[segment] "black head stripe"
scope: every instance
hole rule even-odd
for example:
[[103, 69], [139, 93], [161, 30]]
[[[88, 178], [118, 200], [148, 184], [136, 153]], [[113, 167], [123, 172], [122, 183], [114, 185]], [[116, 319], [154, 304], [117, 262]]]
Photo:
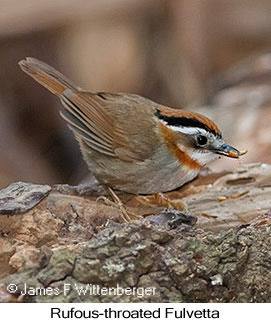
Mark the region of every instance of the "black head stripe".
[[211, 129], [200, 121], [194, 118], [178, 117], [162, 115], [160, 110], [158, 109], [156, 109], [155, 116], [167, 123], [168, 125], [173, 126], [193, 127], [200, 128], [205, 130], [214, 134], [215, 136], [220, 137], [221, 135], [216, 132], [212, 129]]

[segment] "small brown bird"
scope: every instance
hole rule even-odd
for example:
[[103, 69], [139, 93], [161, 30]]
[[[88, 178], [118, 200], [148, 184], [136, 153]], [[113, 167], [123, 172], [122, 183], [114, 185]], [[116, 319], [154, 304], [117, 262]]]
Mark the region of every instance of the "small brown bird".
[[101, 92], [95, 93], [87, 92], [76, 86], [66, 77], [52, 67], [34, 58], [28, 58], [18, 63], [23, 71], [60, 98], [64, 108], [60, 113], [74, 134], [79, 143], [83, 157], [89, 168], [96, 178], [103, 184], [111, 188], [135, 194], [149, 194], [174, 190], [197, 176], [202, 167], [220, 155], [237, 158], [245, 153], [225, 144], [221, 133], [215, 123], [200, 114], [166, 107], [138, 95], [121, 93], [115, 94]]

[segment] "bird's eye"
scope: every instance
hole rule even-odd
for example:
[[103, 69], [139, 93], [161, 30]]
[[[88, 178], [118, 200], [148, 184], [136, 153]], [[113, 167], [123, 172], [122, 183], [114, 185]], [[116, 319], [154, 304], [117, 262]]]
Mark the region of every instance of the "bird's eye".
[[198, 135], [196, 139], [197, 139], [197, 144], [201, 146], [206, 144], [207, 142], [207, 138], [206, 137], [202, 135]]

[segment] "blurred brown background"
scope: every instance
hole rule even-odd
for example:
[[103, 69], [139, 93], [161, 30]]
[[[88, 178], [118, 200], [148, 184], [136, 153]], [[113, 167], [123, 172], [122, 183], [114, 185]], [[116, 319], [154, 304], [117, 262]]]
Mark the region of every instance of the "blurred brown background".
[[[168, 106], [186, 108], [206, 114], [219, 124], [228, 142], [240, 149], [250, 149], [241, 162], [271, 162], [271, 55], [269, 51], [271, 43], [271, 0], [89, 0], [0, 0], [0, 63], [0, 188], [18, 180], [42, 183], [77, 183], [83, 180], [88, 172], [80, 157], [80, 153], [75, 141], [58, 113], [61, 105], [55, 97], [33, 81], [19, 69], [17, 62], [28, 56], [39, 58], [58, 68], [83, 88], [93, 91], [131, 92], [143, 95]], [[214, 170], [238, 167], [239, 161], [222, 159], [210, 166]]]

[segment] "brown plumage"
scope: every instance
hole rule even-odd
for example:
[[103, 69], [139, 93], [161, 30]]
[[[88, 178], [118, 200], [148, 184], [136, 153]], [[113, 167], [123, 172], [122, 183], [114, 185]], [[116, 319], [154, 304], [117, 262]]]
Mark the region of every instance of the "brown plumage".
[[[97, 93], [86, 92], [72, 82], [65, 76], [47, 64], [33, 58], [28, 58], [19, 63], [21, 69], [50, 91], [59, 97], [64, 107], [61, 115], [73, 132], [79, 143], [84, 159], [95, 176], [101, 183], [110, 187], [131, 193], [139, 193], [146, 194], [169, 191], [181, 186], [194, 178], [206, 163], [216, 158], [218, 153], [237, 158], [240, 154], [237, 150], [225, 144], [217, 127], [211, 120], [199, 114], [165, 107], [138, 95], [121, 93], [115, 94], [101, 92]], [[202, 146], [202, 137], [199, 143], [197, 138], [205, 136], [203, 143], [210, 136], [210, 145]]]
[[105, 93], [92, 93], [84, 91], [80, 88], [72, 83], [68, 78], [47, 64], [33, 58], [28, 58], [19, 63], [22, 70], [31, 76], [38, 82], [53, 93], [59, 96], [61, 101], [65, 108], [60, 114], [65, 119], [77, 138], [83, 140], [91, 148], [108, 156], [119, 158], [126, 161], [136, 161], [143, 160], [145, 157], [134, 151], [129, 143], [129, 139], [125, 135], [125, 131], [122, 126], [122, 120], [117, 123], [110, 111], [116, 103], [123, 105], [123, 109], [132, 102], [134, 101], [135, 97], [124, 96]]

